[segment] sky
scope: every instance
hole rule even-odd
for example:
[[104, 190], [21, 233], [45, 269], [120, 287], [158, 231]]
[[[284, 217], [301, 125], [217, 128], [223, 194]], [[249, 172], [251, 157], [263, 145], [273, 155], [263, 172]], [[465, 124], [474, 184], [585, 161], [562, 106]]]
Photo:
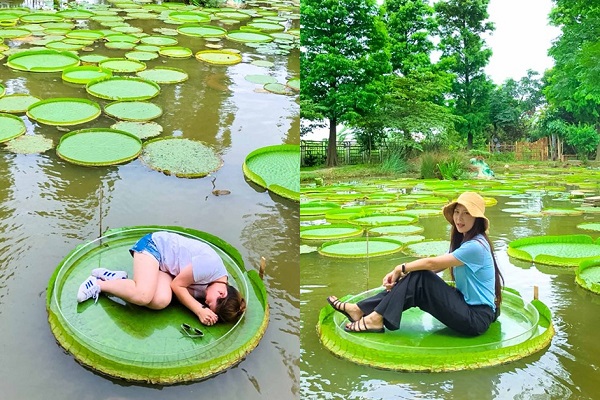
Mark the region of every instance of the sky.
[[489, 18], [495, 25], [495, 30], [490, 37], [485, 39], [488, 46], [494, 53], [485, 71], [496, 84], [500, 84], [509, 78], [518, 80], [524, 76], [529, 68], [542, 74], [545, 70], [553, 66], [553, 59], [546, 54], [553, 41], [560, 33], [559, 29], [548, 24], [548, 15], [552, 7], [552, 0], [490, 0], [488, 7]]

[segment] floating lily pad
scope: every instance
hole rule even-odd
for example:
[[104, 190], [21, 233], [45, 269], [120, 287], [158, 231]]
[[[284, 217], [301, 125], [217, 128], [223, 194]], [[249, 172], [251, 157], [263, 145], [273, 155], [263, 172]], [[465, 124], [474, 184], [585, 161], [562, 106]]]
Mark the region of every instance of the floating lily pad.
[[255, 60], [250, 63], [253, 65], [254, 65], [262, 67], [274, 67], [275, 65], [273, 62], [265, 60]]
[[98, 30], [80, 29], [69, 31], [65, 36], [69, 38], [83, 39], [96, 40], [103, 38], [106, 35], [102, 31]]
[[27, 94], [11, 94], [0, 98], [0, 112], [13, 113], [25, 113], [29, 107], [31, 105], [41, 100], [40, 98]]
[[231, 65], [239, 63], [242, 61], [241, 55], [227, 51], [221, 50], [203, 50], [205, 51], [200, 51], [195, 54], [196, 59], [207, 62], [211, 64], [224, 65]]
[[318, 216], [325, 215], [328, 211], [333, 210], [340, 210], [340, 205], [336, 203], [328, 202], [315, 201], [311, 202], [305, 203], [300, 204], [300, 216]]
[[27, 113], [28, 117], [42, 123], [49, 125], [67, 126], [79, 124], [93, 120], [101, 114], [101, 110], [100, 105], [87, 99], [75, 98], [51, 98], [34, 103], [28, 108]]
[[91, 82], [86, 85], [86, 91], [92, 95], [103, 99], [114, 100], [147, 100], [157, 96], [160, 92], [160, 86], [154, 82], [140, 78], [128, 77], [113, 77], [109, 78], [96, 80]]
[[141, 139], [146, 139], [158, 136], [162, 133], [163, 129], [161, 125], [155, 122], [147, 122], [125, 121], [120, 121], [112, 125], [111, 124], [111, 129], [121, 130], [135, 135], [136, 136]]
[[287, 81], [286, 85], [295, 91], [299, 91], [300, 89], [300, 78], [295, 78]]
[[154, 52], [138, 51], [130, 51], [125, 54], [125, 58], [129, 60], [146, 61], [152, 60], [158, 58], [159, 56], [158, 54]]
[[510, 242], [507, 251], [508, 255], [515, 258], [536, 263], [555, 266], [574, 267], [578, 266], [580, 262], [596, 257], [600, 257], [600, 244], [587, 235], [560, 235], [556, 236], [537, 236], [518, 239]]
[[110, 70], [96, 66], [87, 66], [82, 66], [71, 67], [63, 70], [62, 75], [62, 79], [67, 82], [78, 84], [86, 84], [93, 80], [97, 79], [106, 78], [112, 77], [112, 73]]
[[178, 42], [179, 41], [175, 38], [167, 36], [160, 36], [153, 35], [149, 36], [146, 36], [140, 39], [140, 42], [147, 45], [166, 46], [175, 46]]
[[304, 240], [327, 240], [348, 238], [362, 235], [363, 229], [353, 225], [337, 224], [332, 224], [330, 225], [317, 225], [300, 227], [300, 238]]
[[138, 72], [137, 75], [142, 78], [161, 84], [173, 84], [182, 82], [188, 80], [188, 74], [184, 70], [175, 68], [165, 67], [155, 67], [157, 68], [149, 69], [142, 71]]
[[276, 23], [262, 22], [251, 22], [246, 25], [255, 28], [263, 32], [267, 32], [267, 33], [284, 31], [285, 27], [282, 25]]
[[240, 30], [231, 31], [225, 36], [229, 39], [233, 41], [247, 43], [267, 43], [273, 41], [274, 39], [273, 37], [267, 34], [256, 32], [252, 32]]
[[140, 42], [140, 38], [136, 36], [128, 34], [120, 33], [116, 33], [114, 34], [110, 34], [105, 36], [104, 39], [108, 42], [119, 42], [136, 43]]
[[582, 223], [577, 225], [577, 228], [587, 230], [596, 231], [600, 232], [600, 223]]
[[600, 295], [600, 259], [598, 258], [582, 261], [576, 271], [576, 283], [582, 287], [595, 293]]
[[232, 19], [240, 21], [245, 20], [251, 19], [251, 15], [250, 15], [246, 13], [235, 11], [221, 11], [223, 12], [219, 12], [215, 13], [215, 16], [222, 19]]
[[63, 21], [63, 17], [57, 14], [44, 13], [38, 12], [32, 12], [34, 13], [27, 14], [20, 16], [20, 20], [25, 23], [41, 23], [46, 22]]
[[210, 25], [203, 25], [188, 24], [180, 26], [177, 30], [177, 32], [183, 35], [195, 37], [222, 37], [226, 35], [227, 31], [224, 29], [216, 26]]
[[159, 105], [153, 103], [141, 101], [116, 101], [105, 106], [105, 113], [116, 118], [128, 121], [148, 121], [160, 117], [163, 111]]
[[59, 11], [55, 14], [57, 15], [64, 18], [73, 19], [88, 19], [93, 16], [96, 15], [91, 11], [83, 9], [68, 9], [66, 10]]
[[[467, 337], [448, 328], [429, 314], [417, 308], [413, 308], [403, 312], [400, 330], [394, 331], [387, 331], [383, 334], [356, 334], [344, 332], [343, 327], [348, 321], [330, 306], [326, 306], [321, 310], [317, 327], [319, 337], [324, 346], [336, 355], [353, 362], [367, 366], [402, 371], [458, 371], [502, 364], [524, 358], [545, 348], [549, 345], [554, 334], [551, 313], [547, 306], [537, 299], [527, 304], [515, 290], [504, 289], [501, 315], [484, 334], [476, 337]], [[381, 292], [381, 287], [353, 296], [346, 296], [340, 300], [354, 303]]]
[[69, 132], [62, 137], [56, 150], [59, 157], [74, 164], [86, 166], [102, 166], [119, 164], [127, 162], [134, 159], [140, 154], [142, 147], [142, 143], [140, 139], [134, 135], [126, 132], [107, 128], [92, 128]]
[[182, 138], [169, 137], [165, 138], [154, 139], [145, 143], [140, 158], [144, 164], [155, 170], [162, 172], [168, 175], [174, 175], [179, 177], [194, 178], [203, 177], [219, 169], [222, 165], [222, 160], [216, 152], [201, 142], [194, 140]]
[[28, 50], [16, 53], [9, 56], [6, 64], [11, 68], [18, 70], [36, 72], [56, 72], [61, 71], [67, 68], [79, 65], [80, 61], [78, 56], [72, 53], [53, 50], [34, 50]]
[[129, 73], [138, 72], [146, 69], [146, 64], [140, 61], [123, 58], [109, 58], [99, 62], [98, 65], [99, 66], [114, 72], [125, 73]]
[[166, 46], [160, 48], [159, 53], [160, 55], [165, 57], [182, 59], [183, 58], [189, 58], [194, 54], [190, 48], [178, 46]]
[[450, 247], [450, 242], [447, 240], [429, 240], [418, 243], [410, 244], [406, 246], [405, 251], [408, 254], [412, 256], [421, 258], [441, 255], [447, 253]]
[[381, 235], [401, 235], [399, 234], [408, 235], [412, 235], [423, 232], [424, 228], [420, 226], [412, 225], [389, 225], [387, 226], [379, 226], [369, 229], [369, 232]]
[[437, 209], [425, 208], [415, 208], [411, 209], [407, 209], [407, 210], [402, 212], [402, 214], [415, 216], [419, 218], [423, 218], [440, 215], [442, 214], [442, 212], [441, 208]]
[[32, 33], [31, 31], [26, 29], [15, 27], [13, 28], [0, 28], [0, 38], [12, 39], [15, 38], [22, 38], [30, 36]]
[[284, 144], [259, 148], [248, 154], [243, 165], [243, 170], [244, 174], [248, 179], [262, 187], [283, 197], [297, 201], [299, 201], [300, 181], [299, 177], [300, 161], [300, 150], [298, 145], [290, 145]]
[[199, 23], [210, 22], [211, 18], [210, 14], [204, 12], [194, 11], [173, 11], [168, 14], [169, 18], [176, 21], [186, 23]]
[[287, 86], [283, 84], [279, 83], [268, 83], [263, 86], [263, 87], [266, 91], [277, 94], [287, 95], [291, 95], [295, 93], [293, 91]]
[[357, 239], [350, 239], [339, 241], [333, 241], [324, 243], [318, 250], [319, 254], [326, 256], [340, 258], [358, 258], [383, 256], [399, 252], [402, 248], [402, 244], [395, 241], [383, 238], [361, 238]]
[[[49, 282], [46, 299], [50, 328], [56, 339], [78, 362], [105, 375], [135, 382], [165, 385], [200, 380], [222, 372], [239, 363], [257, 346], [267, 327], [269, 319], [269, 308], [265, 286], [255, 270], [246, 271], [242, 258], [237, 250], [221, 239], [204, 232], [185, 228], [166, 226], [143, 226], [109, 230], [100, 238], [77, 246], [57, 267]], [[165, 230], [175, 232], [210, 245], [224, 262], [232, 285], [238, 288], [248, 305], [241, 319], [233, 324], [222, 323], [201, 327], [204, 335], [199, 341], [184, 336], [180, 330], [181, 323], [187, 323], [193, 326], [199, 325], [197, 317], [176, 301], [159, 313], [142, 307], [126, 307], [106, 296], [100, 296], [97, 303], [78, 304], [74, 299], [79, 285], [89, 274], [90, 270], [101, 265], [110, 267], [123, 266], [131, 272], [131, 259], [128, 250], [139, 238], [148, 233]]]
[[263, 85], [269, 83], [273, 83], [277, 82], [277, 78], [274, 77], [269, 75], [259, 75], [253, 74], [255, 75], [245, 75], [244, 79], [250, 82]]
[[81, 62], [86, 63], [92, 64], [96, 64], [103, 60], [110, 58], [107, 56], [96, 54], [87, 54], [89, 55], [84, 55], [80, 57]]
[[125, 50], [131, 50], [136, 47], [136, 44], [132, 42], [120, 41], [116, 41], [112, 42], [109, 42], [105, 43], [105, 47], [110, 48], [108, 49]]
[[49, 150], [53, 147], [53, 143], [52, 139], [47, 138], [41, 135], [22, 135], [5, 143], [7, 150], [14, 153], [21, 154], [34, 154], [41, 153], [45, 152]]
[[22, 119], [16, 116], [9, 114], [0, 113], [0, 143], [10, 140], [22, 135], [26, 132], [26, 128], [25, 124]]
[[394, 225], [411, 224], [417, 222], [418, 218], [414, 216], [401, 215], [379, 214], [371, 214], [367, 215], [362, 215], [351, 217], [347, 220], [352, 223], [363, 226], [375, 226]]

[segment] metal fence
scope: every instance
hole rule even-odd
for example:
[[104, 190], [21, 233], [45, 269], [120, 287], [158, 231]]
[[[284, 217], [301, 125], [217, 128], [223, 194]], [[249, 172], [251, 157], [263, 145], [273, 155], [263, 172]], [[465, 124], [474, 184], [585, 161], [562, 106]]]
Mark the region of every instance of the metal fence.
[[[362, 146], [355, 142], [349, 141], [345, 141], [337, 143], [337, 150], [338, 164], [343, 165], [347, 165], [373, 163], [381, 163], [385, 155], [386, 151], [382, 149], [367, 151]], [[301, 156], [301, 166], [325, 165], [326, 160], [328, 142], [324, 141], [318, 141], [302, 140], [300, 144]]]

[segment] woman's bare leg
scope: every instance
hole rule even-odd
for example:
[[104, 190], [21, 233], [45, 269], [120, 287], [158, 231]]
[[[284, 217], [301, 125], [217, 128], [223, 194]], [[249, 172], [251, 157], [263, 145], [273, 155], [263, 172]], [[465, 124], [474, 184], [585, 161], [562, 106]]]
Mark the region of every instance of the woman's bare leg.
[[97, 280], [102, 292], [113, 295], [131, 303], [142, 306], [146, 306], [151, 303], [156, 294], [159, 278], [159, 263], [154, 257], [148, 254], [144, 253], [135, 252], [133, 258], [133, 279], [121, 279], [105, 281]]
[[172, 295], [171, 284], [173, 277], [167, 273], [159, 270], [158, 276], [158, 280], [156, 289], [155, 294], [150, 303], [146, 305], [149, 308], [156, 310], [160, 310], [166, 308], [170, 303], [172, 299]]

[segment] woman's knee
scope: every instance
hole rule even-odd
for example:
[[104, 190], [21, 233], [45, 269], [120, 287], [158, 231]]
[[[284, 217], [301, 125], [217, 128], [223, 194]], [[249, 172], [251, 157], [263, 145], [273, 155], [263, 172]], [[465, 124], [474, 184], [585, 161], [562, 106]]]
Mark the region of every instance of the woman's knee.
[[157, 293], [153, 298], [146, 306], [149, 308], [156, 310], [160, 310], [166, 308], [171, 302], [172, 298], [172, 294], [173, 293], [170, 292], [166, 293]]

